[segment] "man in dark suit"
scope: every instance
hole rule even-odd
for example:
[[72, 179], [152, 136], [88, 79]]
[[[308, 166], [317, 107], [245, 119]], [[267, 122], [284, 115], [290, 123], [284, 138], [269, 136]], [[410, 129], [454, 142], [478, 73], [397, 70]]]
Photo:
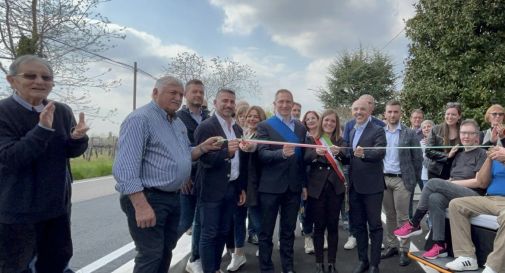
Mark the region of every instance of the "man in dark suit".
[[[274, 273], [274, 266], [271, 259], [273, 242], [272, 237], [278, 213], [280, 208], [280, 254], [283, 273], [293, 273], [293, 252], [294, 234], [300, 202], [300, 195], [305, 187], [307, 178], [303, 158], [303, 150], [290, 145], [258, 145], [258, 155], [262, 170], [258, 188], [259, 198], [262, 214], [261, 228], [259, 236], [259, 250], [260, 270], [264, 273]], [[291, 113], [293, 105], [293, 96], [289, 90], [283, 89], [276, 92], [274, 104], [275, 115], [257, 125], [257, 138], [267, 140], [304, 143], [306, 135], [306, 128], [297, 120], [292, 118]]]
[[[382, 239], [383, 234], [381, 218], [381, 206], [385, 187], [384, 183], [383, 166], [383, 159], [385, 155], [385, 150], [381, 149], [363, 149], [363, 147], [386, 147], [386, 139], [384, 129], [373, 124], [370, 120], [370, 112], [368, 103], [363, 100], [358, 100], [353, 103], [352, 108], [352, 113], [356, 121], [356, 124], [350, 135], [350, 143], [352, 146], [352, 152], [350, 153], [349, 186], [350, 220], [353, 226], [357, 241], [359, 262], [353, 273], [360, 273], [365, 272], [369, 269], [369, 273], [378, 273], [380, 260]], [[369, 232], [371, 240], [371, 247], [370, 260], [368, 256], [368, 237]]]
[[204, 273], [211, 273], [220, 272], [221, 257], [224, 247], [227, 235], [230, 231], [237, 202], [242, 206], [245, 202], [245, 192], [247, 172], [247, 155], [239, 151], [239, 139], [243, 133], [241, 128], [237, 125], [232, 117], [235, 107], [235, 92], [227, 89], [221, 89], [216, 95], [214, 103], [216, 113], [210, 118], [202, 122], [195, 131], [195, 140], [198, 144], [204, 141], [210, 136], [222, 136], [224, 140], [222, 150], [209, 152], [200, 158], [196, 178], [196, 188], [200, 213], [201, 232], [200, 245], [200, 256]]
[[[192, 226], [192, 240], [191, 255], [186, 265], [186, 271], [193, 273], [202, 273], [202, 268], [199, 253], [200, 225], [199, 213], [196, 207], [197, 196], [194, 191], [194, 183], [198, 161], [192, 161], [191, 178], [184, 183], [181, 189], [180, 199], [181, 211], [178, 233], [179, 238]], [[202, 106], [204, 99], [204, 86], [203, 82], [197, 79], [192, 79], [186, 83], [184, 91], [184, 97], [187, 105], [183, 105], [181, 109], [176, 112], [177, 116], [183, 122], [187, 129], [187, 134], [192, 146], [196, 146], [195, 144], [194, 133], [198, 125], [209, 117], [208, 112], [202, 110]]]

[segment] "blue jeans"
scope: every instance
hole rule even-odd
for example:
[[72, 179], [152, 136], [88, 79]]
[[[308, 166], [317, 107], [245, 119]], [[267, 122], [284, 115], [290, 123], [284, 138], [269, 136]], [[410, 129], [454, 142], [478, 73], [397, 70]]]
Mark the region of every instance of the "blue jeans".
[[248, 227], [248, 232], [251, 237], [255, 235], [258, 237], [261, 226], [261, 209], [259, 205], [256, 206], [248, 207], [248, 220], [249, 218]]
[[227, 236], [231, 228], [233, 220], [233, 216], [237, 206], [238, 198], [235, 182], [230, 182], [228, 184], [225, 196], [220, 201], [211, 202], [199, 201], [201, 230], [200, 245], [200, 256], [204, 273], [214, 273], [220, 269], [221, 259]]
[[246, 232], [246, 228], [247, 208], [244, 204], [243, 206], [237, 206], [237, 207], [234, 214], [234, 230], [235, 248], [240, 248], [244, 247]]
[[180, 197], [181, 210], [181, 214], [178, 229], [178, 235], [179, 239], [192, 225], [192, 251], [190, 259], [192, 262], [199, 259], [199, 241], [201, 230], [199, 215], [199, 210], [197, 204], [197, 199], [196, 195], [190, 194], [181, 194]]
[[308, 206], [308, 201], [306, 200], [307, 201], [302, 200], [301, 203], [302, 208], [303, 206], [303, 211], [304, 212], [299, 215], [299, 219], [302, 224], [302, 230], [304, 235], [312, 235], [313, 230], [314, 226], [314, 221], [312, 215]]

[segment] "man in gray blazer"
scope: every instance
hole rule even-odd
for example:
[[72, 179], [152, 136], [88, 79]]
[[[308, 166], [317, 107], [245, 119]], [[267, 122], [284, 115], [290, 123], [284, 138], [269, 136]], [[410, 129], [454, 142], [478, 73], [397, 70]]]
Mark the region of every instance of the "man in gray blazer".
[[401, 106], [399, 102], [394, 100], [387, 102], [385, 111], [386, 125], [384, 128], [388, 147], [383, 161], [384, 165], [384, 175], [386, 187], [382, 204], [386, 217], [386, 224], [385, 249], [381, 254], [382, 259], [388, 258], [398, 254], [400, 250], [400, 258], [399, 262], [400, 266], [405, 266], [409, 264], [410, 260], [407, 256], [410, 242], [409, 239], [403, 239], [399, 242], [393, 232], [396, 228], [409, 219], [409, 203], [416, 184], [420, 179], [422, 164], [422, 153], [421, 149], [397, 149], [397, 147], [416, 147], [421, 146], [414, 130], [408, 128], [399, 122], [402, 115]]

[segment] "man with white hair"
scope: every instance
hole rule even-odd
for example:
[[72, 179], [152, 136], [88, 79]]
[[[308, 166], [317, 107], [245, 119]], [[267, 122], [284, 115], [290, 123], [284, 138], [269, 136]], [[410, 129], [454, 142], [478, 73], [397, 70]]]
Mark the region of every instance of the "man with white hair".
[[219, 149], [215, 144], [219, 138], [211, 138], [192, 148], [187, 135], [187, 130], [183, 122], [177, 117], [176, 112], [181, 106], [184, 88], [181, 82], [173, 77], [168, 76], [158, 79], [152, 93], [152, 101], [146, 105], [132, 112], [121, 125], [118, 143], [118, 150], [113, 169], [113, 174], [117, 182], [116, 189], [121, 193], [120, 200], [121, 208], [126, 214], [130, 233], [134, 241], [138, 252], [135, 260], [134, 273], [155, 273], [168, 272], [172, 256], [172, 250], [176, 245], [178, 238], [177, 230], [179, 225], [180, 207], [179, 190], [182, 184], [190, 178], [191, 168], [191, 162], [210, 150]]

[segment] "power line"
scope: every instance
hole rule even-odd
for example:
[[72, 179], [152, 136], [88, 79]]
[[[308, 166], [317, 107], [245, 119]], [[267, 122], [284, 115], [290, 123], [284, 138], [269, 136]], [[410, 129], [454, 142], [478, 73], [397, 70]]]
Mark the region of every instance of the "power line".
[[405, 27], [403, 27], [397, 34], [384, 45], [380, 51], [382, 51], [393, 42], [396, 38], [400, 36], [400, 35], [405, 29]]
[[[86, 49], [81, 47], [77, 47], [61, 41], [55, 39], [50, 37], [46, 37], [46, 39], [48, 39], [74, 49], [81, 51], [99, 58], [108, 63], [116, 65], [133, 70], [134, 72], [135, 68], [133, 66], [110, 58], [91, 51], [87, 50]], [[150, 77], [155, 80], [159, 79], [158, 78], [147, 72], [139, 68], [136, 68], [138, 72]]]

